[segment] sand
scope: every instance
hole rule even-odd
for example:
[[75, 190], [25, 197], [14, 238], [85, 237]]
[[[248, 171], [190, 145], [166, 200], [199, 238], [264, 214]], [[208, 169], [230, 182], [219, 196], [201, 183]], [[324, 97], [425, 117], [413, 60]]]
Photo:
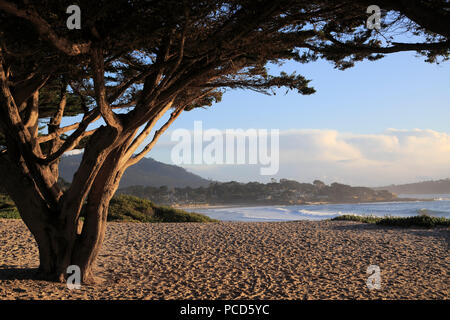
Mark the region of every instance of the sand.
[[[185, 223], [166, 224], [109, 223], [106, 239], [97, 263], [96, 274], [105, 280], [102, 284], [70, 291], [64, 284], [33, 280], [33, 273], [38, 265], [37, 249], [31, 235], [20, 220], [0, 220], [0, 299], [449, 299], [449, 269], [450, 263], [449, 248], [450, 232], [449, 228], [425, 229], [399, 229], [345, 221], [258, 223]], [[381, 289], [369, 290], [366, 284], [367, 278], [366, 270], [369, 265], [379, 265], [381, 272]]]

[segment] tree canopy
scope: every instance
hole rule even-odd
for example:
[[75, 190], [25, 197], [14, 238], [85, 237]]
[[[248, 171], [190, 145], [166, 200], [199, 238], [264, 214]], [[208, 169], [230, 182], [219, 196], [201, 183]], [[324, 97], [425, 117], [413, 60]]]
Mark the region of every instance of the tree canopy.
[[[62, 97], [66, 98], [63, 116], [83, 114], [85, 119], [80, 128], [102, 117], [109, 126], [117, 127], [144, 125], [148, 120], [153, 101], [158, 101], [160, 109], [170, 101], [176, 106], [189, 110], [195, 107], [209, 106], [220, 99], [226, 88], [241, 88], [270, 93], [272, 88], [283, 86], [303, 94], [314, 93], [307, 79], [297, 74], [269, 75], [266, 64], [293, 59], [304, 63], [321, 58], [331, 61], [337, 68], [345, 69], [364, 59], [375, 60], [388, 53], [403, 51], [416, 51], [432, 63], [448, 59], [449, 43], [449, 1], [378, 1], [384, 15], [380, 30], [366, 28], [368, 1], [131, 1], [80, 1], [81, 15], [81, 30], [69, 30], [66, 26], [68, 1], [20, 1], [10, 2], [1, 0], [0, 7], [2, 46], [2, 56], [15, 102], [22, 114], [27, 107], [24, 103], [39, 87], [39, 119], [49, 119], [56, 114]], [[404, 38], [405, 33], [422, 41], [404, 43], [395, 38]], [[70, 140], [78, 141], [84, 130], [78, 130]], [[62, 150], [69, 151], [76, 143], [67, 143]], [[71, 126], [56, 132], [63, 134], [75, 126]]]

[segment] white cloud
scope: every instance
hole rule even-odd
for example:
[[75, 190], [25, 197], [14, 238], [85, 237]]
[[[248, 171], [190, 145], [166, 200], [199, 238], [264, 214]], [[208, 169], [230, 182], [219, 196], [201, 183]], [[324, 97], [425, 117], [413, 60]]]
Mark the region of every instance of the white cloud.
[[[395, 183], [404, 183], [417, 181], [425, 178], [436, 179], [450, 177], [450, 134], [426, 129], [405, 130], [389, 129], [381, 134], [365, 134], [345, 133], [332, 130], [314, 130], [280, 130], [280, 170], [275, 178], [287, 178], [309, 182], [315, 179], [322, 179], [328, 183], [336, 181], [349, 184], [374, 186]], [[225, 181], [231, 180], [244, 181], [267, 181], [271, 177], [259, 175], [259, 165], [227, 165], [219, 166], [194, 165], [184, 167], [193, 172], [214, 179]], [[160, 146], [157, 145], [150, 155], [164, 162], [170, 162], [170, 149], [173, 144], [169, 143], [170, 133], [165, 136]]]

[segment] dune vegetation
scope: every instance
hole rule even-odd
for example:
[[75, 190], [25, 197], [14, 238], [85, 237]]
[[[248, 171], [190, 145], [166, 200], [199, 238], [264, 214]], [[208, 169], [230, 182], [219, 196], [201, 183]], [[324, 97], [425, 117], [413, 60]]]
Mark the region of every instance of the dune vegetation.
[[387, 216], [383, 217], [367, 216], [347, 215], [343, 215], [330, 219], [336, 221], [354, 221], [366, 223], [369, 223], [386, 226], [403, 227], [418, 227], [431, 228], [439, 226], [450, 227], [450, 219], [443, 217], [434, 217], [426, 215], [422, 215], [406, 217], [397, 217]]
[[113, 221], [149, 222], [212, 222], [216, 221], [204, 215], [195, 213], [187, 212], [186, 211], [165, 206], [159, 206], [148, 200], [129, 195], [118, 195], [111, 200], [109, 208], [108, 220]]
[[[178, 209], [174, 209], [170, 207], [157, 205], [148, 200], [128, 195], [118, 195], [111, 200], [109, 208], [108, 221], [113, 221], [118, 222], [122, 221], [131, 222], [214, 222], [216, 221], [204, 215], [195, 213], [188, 212]], [[13, 219], [20, 219], [19, 213], [14, 203], [8, 195], [2, 194], [0, 192], [0, 218]]]
[[15, 219], [20, 219], [20, 216], [18, 211], [14, 203], [9, 196], [4, 194], [0, 193], [0, 218]]

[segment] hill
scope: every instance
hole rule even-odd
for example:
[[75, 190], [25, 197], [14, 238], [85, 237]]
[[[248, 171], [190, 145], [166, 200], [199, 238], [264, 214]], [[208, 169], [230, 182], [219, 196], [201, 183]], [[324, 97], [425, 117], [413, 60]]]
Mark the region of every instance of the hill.
[[[144, 186], [158, 187], [162, 186], [175, 187], [184, 187], [188, 186], [193, 187], [197, 187], [208, 186], [212, 182], [187, 171], [183, 168], [173, 165], [165, 164], [150, 158], [144, 158], [137, 164], [127, 169], [120, 183], [120, 188], [139, 185]], [[66, 181], [71, 183], [74, 173], [78, 168], [82, 158], [82, 154], [62, 157], [59, 167], [60, 171], [60, 177]]]
[[383, 189], [398, 194], [450, 194], [450, 178], [447, 179], [427, 181], [415, 183], [399, 185], [393, 185], [377, 188], [373, 189], [379, 190]]

